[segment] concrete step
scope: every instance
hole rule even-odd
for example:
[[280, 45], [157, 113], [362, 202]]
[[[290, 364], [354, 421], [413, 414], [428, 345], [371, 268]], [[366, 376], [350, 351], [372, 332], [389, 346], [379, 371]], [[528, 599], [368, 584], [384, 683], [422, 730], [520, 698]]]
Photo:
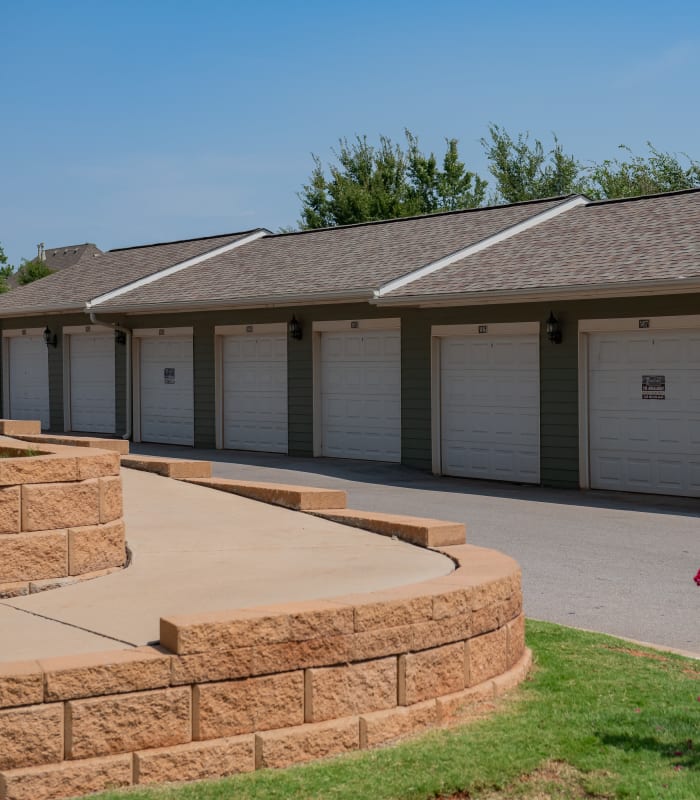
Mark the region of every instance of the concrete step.
[[295, 510], [304, 511], [333, 508], [344, 508], [346, 504], [346, 493], [341, 490], [336, 490], [281, 484], [244, 481], [222, 478], [214, 478], [198, 479], [194, 478], [189, 482], [236, 494], [256, 500]]
[[151, 472], [166, 477], [183, 480], [191, 478], [208, 478], [211, 474], [211, 462], [202, 460], [195, 460], [131, 454], [121, 456], [121, 467]]

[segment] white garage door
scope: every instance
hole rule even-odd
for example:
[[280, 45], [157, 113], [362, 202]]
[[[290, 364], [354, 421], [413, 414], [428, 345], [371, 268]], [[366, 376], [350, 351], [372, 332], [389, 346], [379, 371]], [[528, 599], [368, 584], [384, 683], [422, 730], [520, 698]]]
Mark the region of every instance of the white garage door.
[[115, 433], [115, 358], [114, 335], [110, 332], [102, 334], [89, 334], [71, 335], [69, 342], [70, 364], [70, 417], [72, 430], [82, 432]]
[[321, 336], [321, 454], [326, 456], [400, 462], [401, 452], [400, 331], [367, 330], [354, 332], [324, 332]]
[[590, 477], [591, 487], [596, 488], [693, 496], [700, 496], [700, 331], [650, 331], [590, 334], [589, 342], [589, 407]]
[[480, 336], [448, 336], [441, 340], [441, 467], [443, 474], [458, 476], [530, 483], [538, 483], [540, 479], [539, 406], [539, 341], [537, 335]]
[[223, 444], [225, 448], [284, 453], [288, 452], [287, 397], [287, 346], [286, 335], [269, 334], [258, 336], [225, 336], [222, 341], [223, 433]]
[[48, 429], [50, 425], [48, 371], [48, 351], [42, 335], [27, 335], [8, 337], [9, 363], [9, 417], [15, 419], [40, 420], [42, 429]]
[[193, 350], [191, 337], [157, 336], [140, 338], [140, 417], [142, 441], [187, 445], [194, 445], [193, 368]]

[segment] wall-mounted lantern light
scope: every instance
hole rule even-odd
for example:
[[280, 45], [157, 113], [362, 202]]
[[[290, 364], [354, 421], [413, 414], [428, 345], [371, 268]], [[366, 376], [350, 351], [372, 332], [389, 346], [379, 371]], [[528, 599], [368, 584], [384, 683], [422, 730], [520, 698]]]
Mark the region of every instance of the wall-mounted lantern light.
[[288, 331], [290, 338], [300, 340], [303, 334], [302, 329], [300, 322], [296, 320], [294, 314], [292, 318], [288, 324]]
[[119, 345], [126, 345], [126, 333], [121, 330], [115, 330], [114, 335], [115, 343]]
[[562, 334], [561, 325], [558, 319], [554, 315], [550, 310], [550, 314], [546, 322], [546, 332], [548, 340], [552, 343], [557, 344], [561, 343], [562, 339]]
[[43, 331], [43, 335], [44, 341], [47, 347], [57, 347], [57, 335], [51, 331], [47, 325]]

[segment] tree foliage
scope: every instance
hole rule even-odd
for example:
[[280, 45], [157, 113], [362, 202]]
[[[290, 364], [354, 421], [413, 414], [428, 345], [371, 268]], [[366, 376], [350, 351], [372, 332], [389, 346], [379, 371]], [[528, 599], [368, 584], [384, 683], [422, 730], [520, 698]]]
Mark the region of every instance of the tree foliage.
[[318, 155], [313, 156], [314, 166], [310, 180], [299, 194], [302, 204], [301, 227], [307, 229], [394, 218], [482, 205], [485, 195], [486, 181], [469, 171], [459, 158], [457, 140], [449, 138], [441, 168], [434, 153], [424, 154], [419, 148], [417, 138], [406, 129], [406, 148], [381, 135], [378, 146], [371, 145], [365, 136], [357, 136], [354, 140], [340, 139], [337, 150], [332, 150], [337, 163], [330, 165], [328, 176]]
[[7, 280], [13, 272], [13, 268], [12, 265], [8, 264], [8, 259], [1, 244], [0, 247], [0, 294], [5, 293], [9, 290]]
[[[356, 136], [354, 140], [341, 139], [337, 149], [331, 150], [335, 159], [326, 170], [319, 156], [313, 155], [314, 166], [310, 179], [299, 194], [302, 205], [300, 227], [304, 229], [324, 227], [482, 206], [486, 200], [487, 180], [467, 169], [459, 156], [457, 139], [446, 139], [446, 150], [440, 163], [434, 153], [422, 153], [416, 137], [405, 129], [405, 146], [381, 135], [377, 146], [370, 144], [366, 136]], [[700, 163], [687, 156], [660, 151], [648, 142], [648, 154], [636, 155], [627, 145], [621, 145], [619, 157], [596, 163], [585, 163], [566, 151], [555, 134], [550, 148], [527, 132], [514, 135], [492, 123], [481, 142], [492, 179], [489, 202], [508, 203], [579, 193], [594, 199], [611, 199], [687, 189], [700, 188]]]
[[509, 203], [576, 193], [585, 193], [586, 183], [582, 176], [582, 167], [575, 157], [564, 152], [563, 147], [555, 135], [553, 147], [546, 151], [541, 141], [537, 139], [530, 143], [529, 133], [519, 133], [515, 140], [506, 130], [492, 123], [489, 127], [489, 138], [482, 138], [481, 142], [489, 163], [489, 169], [495, 180], [494, 200]]
[[46, 262], [38, 258], [35, 258], [31, 260], [23, 259], [17, 271], [18, 284], [25, 285], [52, 274], [53, 271], [47, 266]]
[[700, 163], [685, 156], [689, 166], [684, 167], [677, 155], [658, 150], [648, 141], [649, 156], [635, 155], [627, 145], [620, 145], [619, 149], [627, 154], [624, 160], [618, 158], [604, 161], [589, 168], [587, 176], [589, 184], [586, 193], [591, 197], [600, 199], [637, 196], [678, 190], [700, 188]]

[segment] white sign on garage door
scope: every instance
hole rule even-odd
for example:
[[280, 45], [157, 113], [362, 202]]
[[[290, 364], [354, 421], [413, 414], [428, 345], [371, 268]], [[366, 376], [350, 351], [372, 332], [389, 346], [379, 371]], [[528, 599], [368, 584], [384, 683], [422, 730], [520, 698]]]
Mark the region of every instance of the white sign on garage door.
[[540, 479], [539, 338], [537, 333], [497, 335], [498, 325], [487, 326], [484, 334], [441, 337], [439, 346], [440, 440], [441, 472], [446, 475], [530, 483], [538, 483]]
[[320, 454], [326, 456], [395, 462], [401, 462], [401, 374], [400, 330], [360, 329], [322, 331], [320, 335]]
[[9, 367], [5, 389], [6, 402], [10, 400], [4, 414], [10, 418], [19, 419], [40, 420], [42, 429], [48, 429], [50, 425], [48, 367], [48, 351], [41, 332], [28, 332], [25, 336], [18, 331], [7, 331], [3, 334], [7, 342], [5, 351], [7, 355]]
[[140, 331], [134, 331], [139, 340], [140, 436], [141, 441], [186, 445], [194, 445], [193, 357], [193, 344], [191, 336], [162, 335], [139, 336]]
[[90, 333], [70, 334], [67, 342], [69, 358], [70, 390], [70, 430], [84, 432], [115, 433], [115, 356], [114, 335], [110, 330], [104, 333]]
[[700, 330], [646, 330], [589, 333], [588, 354], [589, 370], [588, 385], [590, 486], [594, 488], [693, 496], [700, 496]]
[[223, 446], [227, 448], [267, 452], [288, 453], [287, 394], [287, 343], [286, 332], [257, 335], [249, 334], [223, 336], [221, 345]]

